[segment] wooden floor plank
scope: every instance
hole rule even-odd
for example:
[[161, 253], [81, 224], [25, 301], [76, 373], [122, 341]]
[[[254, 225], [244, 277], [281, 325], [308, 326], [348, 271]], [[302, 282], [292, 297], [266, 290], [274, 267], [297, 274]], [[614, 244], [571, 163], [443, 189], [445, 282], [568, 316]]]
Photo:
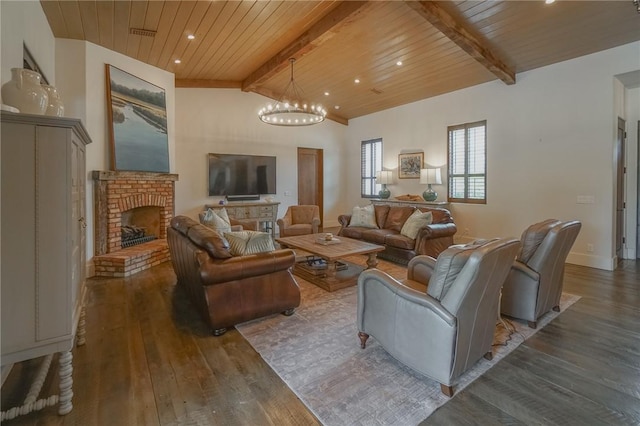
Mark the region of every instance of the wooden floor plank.
[[[86, 345], [74, 349], [74, 410], [66, 416], [58, 416], [56, 406], [2, 423], [3, 426], [24, 425], [171, 424], [242, 425], [315, 425], [320, 423], [296, 396], [234, 328], [221, 337], [213, 337], [175, 281], [170, 262], [127, 278], [89, 279], [88, 284], [86, 323]], [[624, 261], [617, 271], [606, 271], [573, 265], [566, 265], [564, 291], [583, 297], [477, 380], [456, 395], [421, 424], [507, 424], [640, 424], [640, 277], [640, 262]], [[16, 365], [3, 386], [0, 400], [4, 410], [24, 394], [38, 362], [30, 361]], [[404, 267], [380, 260], [379, 268], [401, 279], [406, 273]], [[59, 393], [54, 372], [45, 382], [43, 395]]]
[[552, 376], [555, 384], [571, 390], [605, 409], [610, 410], [618, 424], [640, 424], [640, 406], [637, 399], [612, 387], [607, 382], [601, 381], [598, 375], [591, 370], [580, 368], [573, 364], [547, 355], [524, 345], [521, 350], [514, 352], [513, 356], [508, 357], [504, 361], [516, 368], [521, 368], [538, 377]]
[[457, 404], [445, 404], [437, 409], [437, 421], [422, 421], [420, 425], [432, 424], [441, 425], [471, 426], [480, 425], [504, 425], [517, 426], [526, 424], [480, 398], [474, 394], [469, 392], [462, 392], [455, 397]]

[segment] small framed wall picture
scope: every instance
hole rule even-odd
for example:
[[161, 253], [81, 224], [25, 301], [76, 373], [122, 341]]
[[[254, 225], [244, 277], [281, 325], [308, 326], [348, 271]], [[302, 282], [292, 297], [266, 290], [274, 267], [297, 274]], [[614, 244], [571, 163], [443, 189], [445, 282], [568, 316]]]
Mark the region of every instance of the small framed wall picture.
[[420, 171], [423, 167], [424, 161], [424, 152], [415, 152], [413, 153], [402, 153], [398, 155], [398, 177], [401, 179], [415, 179], [420, 178]]

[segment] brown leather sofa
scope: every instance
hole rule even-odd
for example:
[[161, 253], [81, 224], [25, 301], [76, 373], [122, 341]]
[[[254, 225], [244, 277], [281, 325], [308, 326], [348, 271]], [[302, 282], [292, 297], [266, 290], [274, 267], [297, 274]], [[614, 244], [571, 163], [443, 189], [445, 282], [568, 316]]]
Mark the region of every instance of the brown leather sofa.
[[280, 312], [287, 316], [293, 314], [294, 310], [300, 303], [300, 290], [290, 270], [295, 262], [295, 253], [289, 249], [283, 249], [270, 252], [235, 257], [230, 254], [228, 241], [213, 230], [185, 216], [177, 216], [172, 219], [167, 231], [167, 238], [172, 262], [178, 285], [184, 288], [193, 304], [216, 336], [223, 334], [227, 328], [239, 323]]
[[457, 231], [456, 226], [450, 213], [447, 209], [422, 207], [418, 208], [422, 212], [432, 212], [433, 216], [432, 224], [421, 227], [415, 239], [404, 236], [400, 232], [405, 222], [414, 212], [416, 208], [411, 206], [374, 205], [374, 211], [378, 229], [359, 227], [349, 227], [351, 215], [340, 215], [338, 219], [341, 226], [338, 235], [347, 237], [385, 246], [385, 250], [377, 254], [379, 257], [399, 263], [405, 264], [416, 255], [426, 255], [436, 258], [440, 253], [453, 244], [453, 237]]

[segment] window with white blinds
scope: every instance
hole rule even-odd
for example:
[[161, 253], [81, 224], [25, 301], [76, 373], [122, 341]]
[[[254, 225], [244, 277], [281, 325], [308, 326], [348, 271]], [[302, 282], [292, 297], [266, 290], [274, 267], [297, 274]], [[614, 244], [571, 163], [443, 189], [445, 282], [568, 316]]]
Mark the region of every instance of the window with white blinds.
[[474, 203], [486, 204], [486, 121], [479, 122], [469, 123], [448, 127], [448, 202]]
[[382, 185], [376, 185], [375, 177], [377, 172], [382, 170], [382, 139], [381, 138], [361, 142], [361, 198], [376, 198]]

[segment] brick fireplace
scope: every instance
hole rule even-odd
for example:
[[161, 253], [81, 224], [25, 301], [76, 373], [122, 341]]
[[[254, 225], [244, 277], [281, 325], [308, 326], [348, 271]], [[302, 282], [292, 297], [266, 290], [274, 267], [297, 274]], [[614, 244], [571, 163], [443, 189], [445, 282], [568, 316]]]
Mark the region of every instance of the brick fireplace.
[[[94, 263], [96, 276], [113, 277], [126, 277], [161, 263], [170, 259], [166, 238], [166, 230], [175, 212], [175, 182], [179, 176], [175, 174], [123, 171], [93, 171], [95, 209], [95, 229], [94, 240], [95, 252]], [[147, 230], [148, 235], [157, 238], [150, 241], [123, 248], [122, 226], [132, 226]]]

